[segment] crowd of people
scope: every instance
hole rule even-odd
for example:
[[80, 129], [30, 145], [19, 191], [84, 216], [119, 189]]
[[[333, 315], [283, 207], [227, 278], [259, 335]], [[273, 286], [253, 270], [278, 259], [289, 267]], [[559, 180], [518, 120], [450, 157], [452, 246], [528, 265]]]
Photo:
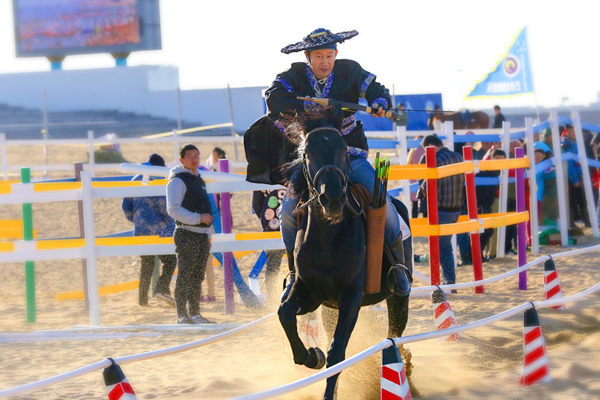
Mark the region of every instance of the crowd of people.
[[[535, 177], [537, 186], [535, 206], [538, 212], [538, 222], [540, 226], [558, 226], [558, 192], [555, 167], [550, 161], [556, 152], [569, 153], [579, 157], [574, 127], [568, 124], [559, 128], [561, 134], [560, 149], [554, 150], [550, 128], [535, 135], [533, 144], [536, 164], [544, 163], [538, 170]], [[582, 168], [577, 160], [569, 158], [566, 170], [568, 177], [565, 190], [568, 192], [569, 228], [579, 233], [583, 227], [590, 228], [592, 223], [598, 224], [600, 220], [598, 215], [589, 215], [584, 188]], [[448, 177], [438, 180], [439, 223], [448, 223], [455, 222], [455, 216], [446, 219], [446, 205], [461, 197], [463, 202], [458, 214], [467, 214], [464, 185], [453, 184]], [[473, 155], [475, 160], [498, 160], [515, 157], [515, 149], [521, 147], [526, 148], [529, 144], [524, 140], [512, 140], [508, 149], [502, 149], [500, 143], [485, 142], [469, 143], [474, 149]], [[497, 213], [499, 208], [499, 182], [489, 181], [485, 184], [478, 184], [475, 189], [479, 214]], [[429, 145], [435, 146], [438, 166], [448, 164], [448, 160], [440, 159], [440, 149], [441, 141], [433, 134], [423, 139], [421, 148], [411, 150], [407, 160], [412, 164], [425, 162], [424, 148]], [[496, 256], [497, 234], [495, 229], [488, 228], [480, 235], [483, 262], [488, 261]], [[583, 135], [587, 158], [600, 160], [600, 153], [598, 149], [600, 142], [600, 135], [584, 130]], [[423, 183], [419, 192], [412, 194], [412, 217], [427, 216], [426, 193]], [[469, 234], [460, 234], [457, 238], [461, 262], [459, 266], [472, 264]], [[505, 230], [504, 253], [511, 255], [517, 255], [517, 231], [515, 225], [508, 225]], [[596, 167], [590, 167], [590, 174], [597, 213], [600, 213], [599, 188], [600, 184], [600, 173]], [[516, 192], [514, 180], [509, 180], [507, 195], [507, 212], [516, 212]], [[441, 263], [446, 283], [453, 283], [452, 262], [441, 257]], [[445, 149], [442, 154], [452, 154], [452, 162], [460, 162], [463, 144], [455, 144], [453, 151]], [[480, 178], [497, 178], [501, 171], [482, 171], [475, 175]], [[500, 112], [500, 107], [495, 107], [496, 115], [494, 126], [502, 124], [504, 117]], [[440, 237], [441, 254], [445, 254], [443, 249], [449, 242], [450, 238]], [[527, 246], [531, 245], [531, 224], [527, 223]], [[529, 177], [525, 181], [526, 199], [529, 199]], [[509, 170], [509, 178], [515, 178], [515, 170]], [[527, 200], [527, 211], [531, 208]], [[416, 255], [415, 260], [420, 260]]]

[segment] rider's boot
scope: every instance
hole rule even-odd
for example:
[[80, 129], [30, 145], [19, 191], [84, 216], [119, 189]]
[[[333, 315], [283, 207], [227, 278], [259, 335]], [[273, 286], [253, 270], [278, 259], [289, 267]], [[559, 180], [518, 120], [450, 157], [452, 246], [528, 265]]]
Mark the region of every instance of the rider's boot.
[[400, 234], [391, 248], [391, 253], [393, 257], [395, 265], [392, 266], [389, 271], [387, 277], [388, 286], [393, 293], [398, 296], [404, 297], [409, 295], [411, 291], [412, 276], [412, 272], [406, 265], [402, 238], [402, 234]]
[[[283, 303], [287, 298], [290, 292], [295, 281], [296, 275], [294, 261], [294, 256], [293, 251], [286, 249], [288, 262], [289, 271], [289, 277], [287, 280], [287, 284], [284, 288], [283, 292], [281, 296], [281, 303]], [[285, 280], [284, 283], [285, 285]]]

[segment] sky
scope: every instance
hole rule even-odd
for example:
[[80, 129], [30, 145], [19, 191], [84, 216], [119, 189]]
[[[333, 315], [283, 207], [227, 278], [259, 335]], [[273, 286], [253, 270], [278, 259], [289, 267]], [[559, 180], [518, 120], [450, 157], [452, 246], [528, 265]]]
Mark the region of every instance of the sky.
[[[547, 107], [583, 105], [599, 101], [600, 83], [600, 53], [597, 49], [600, 36], [600, 2], [596, 0], [547, 1], [529, 0], [511, 1], [464, 0], [392, 1], [319, 1], [257, 0], [253, 1], [161, 0], [162, 50], [135, 52], [128, 59], [128, 65], [173, 65], [179, 68], [181, 90], [224, 87], [269, 86], [277, 73], [286, 70], [292, 62], [305, 61], [301, 53], [286, 55], [279, 51], [282, 47], [299, 41], [314, 29], [323, 27], [335, 32], [358, 29], [358, 36], [340, 45], [338, 57], [356, 60], [395, 94], [441, 93], [445, 110], [491, 108], [495, 103], [504, 107], [533, 106]], [[528, 26], [529, 50], [536, 95], [486, 100], [463, 98], [477, 82], [494, 69], [511, 44], [514, 37], [524, 26]], [[15, 58], [12, 0], [0, 0], [0, 73], [46, 71], [51, 68], [46, 58]], [[108, 54], [68, 56], [63, 63], [63, 69], [112, 68], [115, 60]]]

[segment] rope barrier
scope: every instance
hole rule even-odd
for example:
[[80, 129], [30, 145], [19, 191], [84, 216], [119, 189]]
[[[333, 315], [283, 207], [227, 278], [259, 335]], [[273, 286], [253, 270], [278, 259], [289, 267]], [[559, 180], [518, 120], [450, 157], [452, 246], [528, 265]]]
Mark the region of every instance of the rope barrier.
[[[250, 323], [215, 336], [181, 345], [159, 350], [116, 358], [112, 358], [116, 364], [123, 364], [132, 362], [141, 361], [198, 348], [204, 346], [223, 340], [241, 333], [245, 331], [267, 322], [276, 315], [273, 313]], [[35, 382], [12, 388], [0, 391], [0, 399], [37, 390], [84, 375], [97, 370], [107, 368], [112, 365], [111, 360], [107, 359], [72, 371], [71, 371]]]
[[[264, 399], [288, 393], [310, 385], [334, 375], [390, 346], [388, 339], [326, 370], [304, 379], [285, 386], [254, 394], [237, 398], [237, 400], [253, 400]], [[124, 363], [140, 361], [180, 352], [214, 343], [236, 335], [266, 322], [276, 315], [271, 314], [260, 319], [230, 331], [201, 340], [173, 347], [114, 359], [116, 363]], [[482, 320], [452, 328], [393, 339], [396, 345], [431, 339], [469, 330], [495, 322], [509, 317], [532, 307], [532, 303], [526, 303], [515, 308]], [[59, 375], [32, 383], [13, 388], [0, 391], [0, 398], [26, 393], [68, 380], [111, 365], [109, 359], [93, 364]], [[519, 273], [552, 257], [554, 259], [573, 256], [599, 250], [600, 245], [589, 247], [541, 257], [519, 268], [496, 277], [480, 281], [453, 285], [440, 285], [445, 289], [461, 289], [498, 281]], [[536, 307], [550, 307], [576, 301], [581, 298], [600, 290], [600, 282], [579, 294], [560, 299], [533, 303]], [[416, 293], [434, 290], [435, 286], [414, 288], [411, 293]]]
[[[528, 302], [514, 308], [481, 320], [455, 327], [393, 339], [394, 345], [400, 345], [405, 344], [442, 337], [470, 330], [502, 320], [506, 319], [534, 307], [543, 308], [576, 301], [593, 293], [600, 290], [600, 283], [597, 284], [582, 292], [573, 296], [556, 300], [532, 303]], [[354, 356], [311, 376], [287, 385], [257, 393], [245, 396], [238, 397], [233, 400], [261, 400], [284, 395], [308, 386], [335, 375], [352, 366], [368, 358], [393, 345], [388, 339], [387, 339], [361, 352]]]

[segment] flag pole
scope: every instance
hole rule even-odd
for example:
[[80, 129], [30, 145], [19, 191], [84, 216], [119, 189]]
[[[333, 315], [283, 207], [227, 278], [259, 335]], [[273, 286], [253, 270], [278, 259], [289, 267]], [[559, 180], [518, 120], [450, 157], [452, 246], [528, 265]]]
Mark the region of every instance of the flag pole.
[[[528, 29], [526, 32], [527, 54], [528, 61], [531, 78], [532, 86], [536, 110], [538, 124], [541, 122], [540, 119], [539, 109], [536, 90], [535, 80], [533, 74], [533, 68], [531, 62], [530, 52], [530, 48], [529, 43], [530, 45]], [[526, 26], [525, 29], [527, 28]]]

